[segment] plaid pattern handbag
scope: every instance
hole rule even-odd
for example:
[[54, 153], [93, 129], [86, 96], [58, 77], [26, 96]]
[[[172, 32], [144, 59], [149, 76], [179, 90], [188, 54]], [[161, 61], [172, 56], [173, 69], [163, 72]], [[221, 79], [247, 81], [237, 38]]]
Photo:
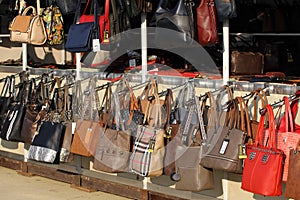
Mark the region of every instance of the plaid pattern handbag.
[[141, 176], [147, 177], [146, 176], [150, 177], [158, 176], [162, 175], [163, 169], [163, 160], [165, 152], [164, 145], [164, 130], [148, 126], [144, 126], [140, 125], [138, 128], [137, 135], [134, 145], [133, 152], [130, 158], [130, 171]]

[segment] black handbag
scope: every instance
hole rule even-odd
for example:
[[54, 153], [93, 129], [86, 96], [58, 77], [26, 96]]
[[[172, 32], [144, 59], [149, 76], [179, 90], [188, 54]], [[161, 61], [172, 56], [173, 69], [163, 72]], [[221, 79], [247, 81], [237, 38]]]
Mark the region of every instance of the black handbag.
[[58, 153], [62, 144], [62, 141], [63, 135], [65, 131], [65, 127], [66, 126], [61, 123], [48, 121], [42, 121], [38, 126], [35, 137], [33, 139], [32, 143], [29, 148], [28, 155], [28, 159], [45, 162], [54, 163], [58, 157]]
[[92, 50], [92, 40], [100, 37], [96, 36], [99, 35], [99, 29], [97, 11], [97, 1], [93, 1], [95, 2], [94, 8], [95, 6], [94, 13], [94, 22], [91, 22], [77, 23], [79, 20], [81, 5], [80, 7], [81, 3], [79, 0], [75, 15], [73, 23], [70, 27], [68, 34], [68, 37], [66, 43], [66, 50], [70, 52], [87, 52]]
[[23, 142], [21, 135], [21, 131], [26, 111], [26, 103], [28, 99], [28, 96], [30, 92], [26, 93], [26, 89], [30, 84], [30, 82], [26, 81], [22, 82], [24, 83], [20, 83], [18, 93], [14, 100], [14, 101], [9, 104], [9, 108], [1, 131], [0, 136], [2, 139], [10, 141], [16, 141]]
[[224, 20], [232, 18], [237, 16], [236, 11], [236, 5], [235, 0], [215, 0], [216, 9], [217, 13], [218, 19], [219, 22], [223, 22]]
[[15, 93], [11, 90], [13, 90], [14, 80], [14, 76], [9, 76], [5, 78], [5, 82], [1, 92], [0, 101], [0, 132], [2, 129], [2, 127], [6, 118], [8, 109], [13, 97], [12, 94]]
[[[164, 0], [160, 0], [159, 4], [155, 13], [156, 27], [156, 35], [155, 37], [156, 43], [162, 46], [167, 45], [166, 47], [181, 47], [191, 43], [193, 41], [195, 28], [194, 21], [192, 6], [194, 4], [188, 0], [179, 0], [175, 6], [176, 7], [170, 8], [169, 1]], [[173, 30], [174, 31], [169, 31], [165, 29]], [[173, 41], [171, 43], [167, 41]], [[168, 40], [165, 39], [168, 38]]]

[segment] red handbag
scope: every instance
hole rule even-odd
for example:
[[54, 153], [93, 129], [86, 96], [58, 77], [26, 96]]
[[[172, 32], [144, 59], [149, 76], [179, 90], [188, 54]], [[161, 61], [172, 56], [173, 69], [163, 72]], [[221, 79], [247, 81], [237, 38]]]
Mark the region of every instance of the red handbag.
[[[285, 159], [286, 161], [284, 165], [283, 174], [283, 181], [287, 181], [288, 173], [289, 160], [290, 154], [289, 155], [290, 151], [291, 148], [296, 149], [298, 141], [300, 140], [300, 134], [295, 132], [294, 129], [294, 119], [293, 119], [289, 100], [287, 96], [284, 96], [283, 98], [285, 105], [285, 112], [282, 118], [282, 119], [286, 119], [284, 121], [284, 127], [281, 127], [277, 134], [278, 139], [277, 144], [278, 144], [278, 148], [284, 151], [286, 157]], [[281, 119], [280, 125], [283, 121]]]
[[[100, 14], [98, 22], [99, 20], [100, 34], [100, 42], [103, 43], [108, 43], [109, 41], [108, 42], [110, 35], [110, 31], [109, 12], [109, 0], [105, 0], [105, 4], [104, 15], [101, 15]], [[85, 8], [82, 15], [80, 17], [79, 22], [82, 23], [89, 22], [93, 22], [94, 20], [94, 15], [88, 14], [87, 13], [87, 9], [90, 5], [91, 0], [88, 0]]]
[[[293, 126], [294, 124], [294, 132], [300, 133], [300, 125], [295, 123], [295, 119], [298, 111], [298, 106], [299, 102], [300, 101], [296, 100], [292, 102], [290, 106], [291, 108], [292, 115], [294, 123]], [[286, 122], [286, 118], [282, 118], [282, 119], [279, 126], [279, 131], [285, 131], [286, 124], [289, 122]], [[300, 96], [300, 90], [297, 90], [295, 94], [296, 98], [299, 98]]]
[[[255, 142], [254, 144], [246, 144], [246, 151], [247, 157], [245, 160], [244, 165], [244, 169], [242, 177], [242, 183], [241, 188], [249, 192], [266, 196], [280, 196], [282, 193], [282, 176], [284, 156], [284, 152], [281, 150], [276, 148], [276, 144], [275, 125], [273, 109], [270, 105], [266, 105], [266, 111], [268, 114], [269, 121], [269, 125], [267, 129], [264, 126], [265, 113], [261, 116]], [[269, 133], [269, 139], [266, 145], [262, 145], [263, 139], [263, 135], [267, 130]]]
[[214, 0], [202, 0], [199, 6], [197, 7], [196, 11], [197, 19], [196, 17], [197, 22], [198, 38], [198, 42], [203, 46], [205, 46], [211, 44], [215, 44], [219, 42], [217, 28], [216, 8], [214, 2]]

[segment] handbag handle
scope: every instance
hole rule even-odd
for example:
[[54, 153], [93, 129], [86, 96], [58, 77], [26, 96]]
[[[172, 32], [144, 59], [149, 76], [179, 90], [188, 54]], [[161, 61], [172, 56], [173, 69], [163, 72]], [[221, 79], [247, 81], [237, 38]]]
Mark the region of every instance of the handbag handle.
[[269, 136], [269, 140], [267, 144], [265, 146], [267, 147], [276, 149], [276, 141], [275, 128], [275, 124], [273, 108], [272, 109], [271, 105], [267, 104], [265, 108], [266, 108], [266, 111], [260, 118], [258, 129], [255, 140], [255, 144], [256, 146], [260, 146], [263, 145], [264, 133], [265, 127], [265, 123], [266, 112], [268, 115], [268, 124]]
[[[283, 116], [279, 122], [279, 123], [276, 128], [281, 131], [288, 132], [294, 132], [294, 126], [295, 126], [294, 122], [294, 118], [293, 118], [291, 109], [290, 104], [289, 98], [286, 96], [283, 97], [283, 98], [285, 109], [284, 115]], [[284, 118], [284, 122], [283, 120]], [[281, 108], [280, 109], [281, 111]]]
[[28, 11], [31, 10], [32, 10], [32, 15], [34, 15], [34, 17], [37, 13], [35, 7], [31, 6], [29, 6], [26, 8], [25, 9], [22, 13], [23, 16], [26, 16]]
[[246, 132], [248, 136], [248, 137], [253, 139], [253, 135], [251, 130], [250, 119], [248, 108], [248, 107], [245, 101], [242, 97], [236, 97], [239, 103], [241, 112], [241, 119], [242, 123], [240, 127], [240, 129]]

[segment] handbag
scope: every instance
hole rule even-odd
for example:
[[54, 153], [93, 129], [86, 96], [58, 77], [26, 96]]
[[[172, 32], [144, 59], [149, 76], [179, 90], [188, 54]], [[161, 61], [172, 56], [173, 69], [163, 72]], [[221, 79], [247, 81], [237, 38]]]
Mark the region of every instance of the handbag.
[[[265, 91], [261, 88], [259, 88], [253, 91], [252, 91], [249, 97], [246, 101], [246, 104], [249, 109], [249, 113], [252, 113], [252, 118], [250, 119], [251, 131], [254, 140], [256, 138], [256, 134], [258, 130], [259, 123], [258, 114], [257, 114], [259, 110], [263, 108], [268, 104], [268, 100]], [[261, 102], [261, 106], [258, 105], [259, 101]], [[253, 99], [252, 100], [252, 101], [249, 100]], [[252, 103], [249, 103], [250, 102]]]
[[[290, 151], [291, 148], [296, 149], [298, 141], [300, 140], [300, 134], [295, 132], [294, 129], [294, 119], [293, 119], [289, 100], [287, 96], [283, 97], [285, 107], [285, 111], [283, 116], [281, 117], [286, 119], [285, 120], [285, 125], [284, 129], [278, 130], [277, 133], [277, 138], [278, 136], [277, 143], [277, 148], [283, 150], [283, 151], [285, 155], [285, 159], [282, 179], [283, 181], [287, 181], [289, 165], [289, 161]], [[280, 127], [280, 123], [279, 125], [276, 127]]]
[[215, 0], [216, 9], [217, 13], [218, 21], [223, 22], [224, 20], [232, 18], [237, 16], [236, 9], [236, 5], [235, 0]]
[[214, 44], [217, 44], [219, 41], [217, 27], [217, 15], [214, 0], [202, 0], [199, 5], [196, 9], [196, 20], [198, 36], [198, 42], [203, 46]]
[[[242, 178], [242, 183], [241, 188], [249, 192], [266, 196], [280, 196], [282, 193], [282, 177], [284, 156], [284, 152], [276, 147], [276, 141], [275, 128], [274, 115], [272, 107], [268, 104], [266, 107], [266, 112], [268, 113], [269, 123], [267, 130], [264, 128], [265, 114], [263, 114], [260, 118], [258, 131], [256, 135], [255, 144], [246, 144], [246, 153], [247, 157], [244, 161], [244, 168]], [[269, 140], [267, 144], [263, 146], [263, 135], [265, 131], [269, 131]]]
[[264, 69], [264, 55], [258, 52], [257, 53], [253, 52], [248, 52], [232, 51], [231, 54], [231, 66], [230, 70], [231, 74], [238, 75], [245, 75], [258, 74], [262, 74]]
[[[164, 143], [164, 139], [165, 131], [162, 125], [163, 115], [158, 95], [159, 94], [155, 93], [155, 103], [151, 109], [145, 115], [144, 124], [138, 126], [136, 137], [134, 142], [133, 151], [130, 157], [130, 161], [129, 170], [134, 173], [146, 177], [154, 177], [162, 175], [163, 171], [163, 163], [165, 152]], [[146, 120], [150, 115], [153, 120], [147, 125], [145, 125]]]
[[94, 104], [93, 104], [95, 96], [95, 92], [94, 90], [96, 82], [95, 83], [94, 77], [91, 77], [89, 81], [88, 90], [89, 91], [84, 94], [85, 95], [84, 100], [85, 103], [80, 111], [81, 116], [80, 117], [80, 118], [76, 120], [76, 126], [75, 128], [73, 140], [71, 146], [70, 152], [78, 155], [87, 156], [94, 156], [96, 152], [97, 145], [99, 136], [99, 131], [101, 128], [100, 124], [94, 116], [94, 109], [93, 111]]
[[[188, 0], [179, 0], [174, 7], [169, 6], [169, 1], [164, 0], [160, 0], [157, 8], [155, 12], [156, 26], [156, 33], [155, 38], [155, 42], [161, 46], [174, 47], [181, 47], [189, 45], [193, 42], [195, 29], [194, 23], [194, 19], [192, 5], [193, 7], [193, 2]], [[172, 41], [172, 43], [167, 42], [164, 38], [169, 38], [168, 41]], [[166, 29], [173, 30], [168, 32]]]
[[299, 151], [300, 153], [300, 141], [298, 141], [296, 148], [291, 148], [289, 154], [289, 161], [288, 159], [289, 165], [288, 170], [289, 172], [287, 178], [286, 185], [284, 193], [285, 198], [298, 199], [300, 198], [300, 194], [298, 188], [300, 187], [299, 182], [300, 173], [299, 169], [300, 165], [300, 157]]
[[58, 45], [63, 43], [64, 41], [64, 23], [62, 14], [56, 2], [57, 1], [53, 1], [50, 6], [45, 8], [42, 14], [42, 18], [45, 24], [45, 27], [47, 35], [47, 44], [52, 45]]
[[[201, 160], [202, 148], [201, 141], [197, 141], [196, 135], [201, 135], [201, 138], [206, 138], [206, 132], [204, 128], [203, 114], [200, 105], [198, 98], [195, 98], [194, 104], [190, 107], [192, 108], [189, 112], [187, 119], [187, 124], [189, 124], [191, 120], [192, 114], [194, 109], [196, 109], [198, 120], [199, 122], [200, 132], [196, 132], [191, 138], [191, 143], [187, 146], [183, 144], [179, 144], [176, 148], [175, 155], [175, 161], [177, 179], [175, 185], [175, 189], [193, 191], [200, 191], [214, 188], [214, 184], [213, 171], [212, 169], [206, 168], [200, 165]], [[185, 135], [188, 130], [186, 127], [181, 135]], [[171, 177], [176, 177], [174, 175]]]
[[5, 81], [1, 92], [0, 101], [0, 108], [1, 106], [0, 113], [0, 133], [3, 125], [7, 115], [7, 112], [9, 108], [10, 103], [13, 101], [14, 89], [14, 76], [9, 76], [5, 78]]
[[204, 190], [213, 189], [214, 185], [213, 170], [211, 169], [205, 168], [200, 165], [201, 150], [201, 146], [191, 146], [187, 147], [181, 145], [176, 148], [176, 173], [180, 176], [180, 180], [175, 183], [175, 189], [179, 190], [196, 191], [200, 191]]
[[95, 154], [93, 168], [98, 170], [111, 173], [122, 172], [128, 172], [129, 170], [130, 143], [131, 137], [129, 131], [114, 130], [110, 128], [105, 127], [100, 129], [99, 140]]
[[29, 93], [27, 93], [30, 82], [28, 81], [22, 81], [19, 86], [17, 96], [13, 98], [15, 99], [10, 103], [9, 107], [0, 135], [1, 138], [5, 140], [12, 141], [24, 142], [21, 137], [21, 131], [26, 111], [26, 104], [28, 100]]
[[79, 0], [75, 15], [73, 23], [70, 27], [69, 29], [68, 36], [66, 43], [66, 50], [72, 52], [84, 52], [91, 51], [92, 49], [92, 41], [93, 39], [97, 39], [99, 27], [98, 23], [97, 10], [97, 1], [94, 1], [94, 8], [95, 6], [94, 13], [94, 17], [93, 15], [94, 20], [91, 22], [85, 22], [77, 23], [77, 19], [79, 18], [80, 12], [81, 3]]
[[[109, 7], [110, 3], [110, 0], [105, 0], [104, 11], [104, 15], [97, 16], [97, 17], [93, 15], [87, 14], [87, 9], [90, 5], [92, 1], [93, 0], [88, 0], [86, 4], [86, 6], [81, 16], [80, 15], [79, 23], [95, 22], [99, 24], [99, 30], [98, 30], [100, 38], [99, 36], [99, 38], [101, 43], [107, 43], [109, 42], [110, 34], [110, 26], [109, 15], [110, 11]], [[95, 9], [97, 12], [97, 7], [94, 6], [94, 15], [95, 13]], [[97, 0], [94, 0], [94, 5], [96, 4], [97, 6]]]
[[54, 163], [57, 159], [59, 155], [59, 151], [61, 146], [61, 142], [64, 134], [65, 128], [66, 127], [62, 124], [57, 122], [45, 121], [41, 121], [39, 125], [38, 126], [37, 131], [29, 148], [28, 155], [28, 159], [39, 161], [41, 161], [50, 163]]
[[[37, 15], [36, 10], [33, 6], [29, 6], [23, 11], [21, 15], [17, 15], [13, 20], [11, 24], [10, 39], [13, 42], [19, 42], [31, 44], [36, 45], [42, 45], [46, 42], [47, 38], [47, 35], [43, 21], [39, 15]], [[31, 15], [27, 15], [28, 10], [29, 11], [32, 10], [32, 14]]]
[[139, 125], [137, 134], [134, 142], [134, 146], [133, 151], [130, 157], [129, 171], [144, 177], [156, 177], [162, 175], [163, 171], [163, 160], [165, 152], [164, 147], [164, 134], [165, 134], [163, 129], [156, 128], [145, 125]]
[[164, 166], [163, 173], [170, 176], [176, 172], [175, 163], [175, 154], [176, 148], [180, 142], [179, 134], [177, 135], [179, 128], [179, 122], [175, 119], [174, 112], [171, 111], [174, 102], [173, 101], [173, 94], [171, 89], [167, 89], [164, 106], [166, 110], [166, 114], [167, 120], [166, 118], [165, 133], [164, 139], [165, 141], [165, 149]]
[[[239, 150], [238, 146], [245, 144], [246, 138], [247, 133], [243, 130], [242, 130], [237, 126], [238, 122], [239, 113], [237, 100], [233, 100], [231, 103], [231, 107], [227, 109], [226, 115], [225, 126], [220, 125], [220, 126], [215, 133], [209, 133], [212, 134], [216, 134], [214, 144], [206, 145], [205, 151], [202, 151], [201, 159], [200, 164], [205, 167], [210, 168], [227, 171], [227, 172], [242, 173], [242, 161], [239, 157]], [[208, 143], [205, 139], [202, 143]], [[249, 123], [248, 129], [250, 129], [250, 125]], [[243, 115], [244, 111], [240, 114]], [[207, 137], [210, 137], [208, 133]]]

